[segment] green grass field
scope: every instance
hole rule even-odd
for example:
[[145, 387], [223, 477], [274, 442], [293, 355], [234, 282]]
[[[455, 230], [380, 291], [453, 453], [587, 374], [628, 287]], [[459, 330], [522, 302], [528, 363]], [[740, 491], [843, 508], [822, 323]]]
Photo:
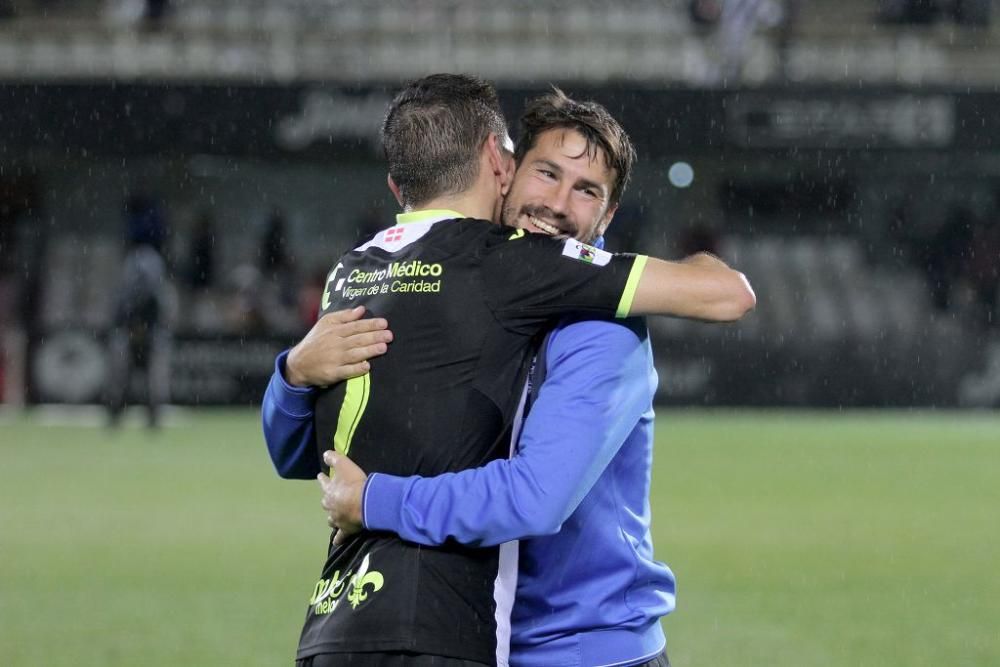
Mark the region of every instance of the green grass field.
[[[679, 666], [1000, 666], [1000, 413], [924, 413], [686, 412], [660, 411], [653, 503], [657, 556], [671, 565], [678, 577], [678, 610], [665, 620], [672, 662]], [[325, 554], [326, 528], [314, 482], [282, 482], [272, 473], [254, 412], [201, 411], [180, 413], [174, 424], [153, 435], [131, 425], [116, 434], [94, 426], [50, 423], [44, 416], [0, 415], [0, 666], [145, 666], [290, 665], [305, 605]]]

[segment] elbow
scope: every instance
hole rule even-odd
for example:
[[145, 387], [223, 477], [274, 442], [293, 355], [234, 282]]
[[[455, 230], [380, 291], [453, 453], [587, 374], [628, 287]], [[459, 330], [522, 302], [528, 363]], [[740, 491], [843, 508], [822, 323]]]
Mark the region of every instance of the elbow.
[[524, 537], [538, 537], [552, 535], [559, 533], [567, 517], [558, 512], [550, 511], [548, 512], [539, 512], [533, 515], [526, 523]]
[[272, 449], [269, 445], [268, 450], [271, 461], [277, 475], [283, 479], [310, 479], [316, 475], [320, 471], [312, 472], [306, 462], [300, 458], [278, 449]]
[[505, 527], [504, 531], [506, 539], [526, 539], [551, 535], [558, 533], [571, 512], [563, 510], [563, 505], [551, 498], [535, 496], [529, 493], [521, 497], [519, 501], [512, 501], [508, 506], [508, 510], [504, 512], [501, 522]]
[[308, 480], [313, 478], [318, 472], [313, 474], [302, 466], [288, 465], [283, 465], [275, 464], [275, 468], [278, 475], [281, 479], [292, 480]]
[[739, 285], [739, 295], [736, 301], [735, 310], [736, 316], [734, 320], [739, 319], [755, 308], [757, 302], [755, 293], [751, 285], [745, 275], [740, 272], [736, 272]]
[[540, 537], [554, 535], [560, 532], [563, 522], [555, 519], [546, 520], [534, 522], [530, 529], [530, 534], [526, 537]]
[[756, 307], [756, 295], [745, 275], [737, 271], [732, 271], [732, 282], [725, 300], [717, 303], [707, 319], [719, 322], [729, 322], [738, 321]]
[[273, 466], [278, 476], [283, 479], [292, 479], [294, 474], [294, 466], [290, 464], [290, 462], [283, 460], [275, 456], [273, 452], [270, 452]]
[[282, 479], [295, 479], [295, 474], [294, 467], [275, 462], [275, 469], [278, 475]]

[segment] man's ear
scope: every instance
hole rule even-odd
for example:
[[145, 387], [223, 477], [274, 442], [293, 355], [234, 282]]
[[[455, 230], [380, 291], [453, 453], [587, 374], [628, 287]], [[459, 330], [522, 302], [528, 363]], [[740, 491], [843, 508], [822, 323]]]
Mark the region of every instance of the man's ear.
[[391, 174], [387, 174], [387, 184], [401, 208], [405, 208], [405, 206], [401, 195], [400, 190], [392, 178]]
[[513, 178], [515, 167], [513, 157], [505, 148], [496, 134], [491, 133], [487, 138], [486, 145], [491, 170], [497, 181], [501, 196], [505, 196], [509, 191]]

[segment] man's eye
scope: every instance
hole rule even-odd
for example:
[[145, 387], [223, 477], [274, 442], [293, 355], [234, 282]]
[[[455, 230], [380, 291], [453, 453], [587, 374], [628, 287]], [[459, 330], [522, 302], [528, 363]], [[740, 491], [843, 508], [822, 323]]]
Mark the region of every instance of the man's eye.
[[541, 169], [540, 168], [539, 173], [545, 177], [554, 179], [556, 177], [555, 176], [554, 172], [548, 171], [550, 170]]

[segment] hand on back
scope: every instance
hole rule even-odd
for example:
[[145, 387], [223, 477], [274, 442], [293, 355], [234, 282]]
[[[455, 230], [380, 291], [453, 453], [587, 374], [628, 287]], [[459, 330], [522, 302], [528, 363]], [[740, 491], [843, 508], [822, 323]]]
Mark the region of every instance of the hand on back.
[[367, 373], [370, 368], [369, 359], [384, 354], [393, 338], [392, 332], [388, 330], [388, 322], [382, 318], [362, 318], [365, 311], [363, 305], [352, 309], [332, 312], [322, 316], [301, 341], [291, 349], [287, 357], [285, 373], [287, 381], [294, 386], [326, 386]]

